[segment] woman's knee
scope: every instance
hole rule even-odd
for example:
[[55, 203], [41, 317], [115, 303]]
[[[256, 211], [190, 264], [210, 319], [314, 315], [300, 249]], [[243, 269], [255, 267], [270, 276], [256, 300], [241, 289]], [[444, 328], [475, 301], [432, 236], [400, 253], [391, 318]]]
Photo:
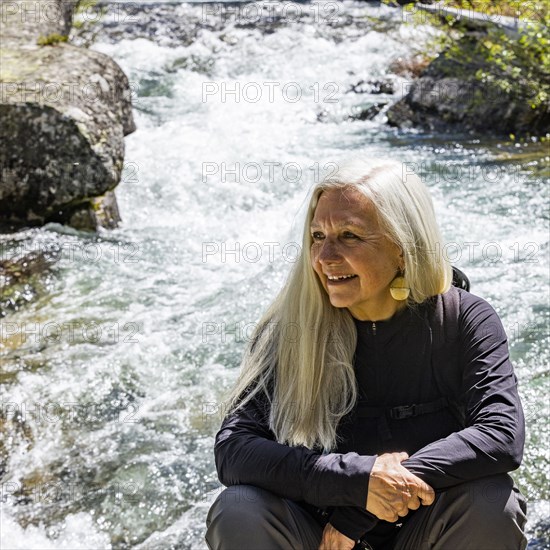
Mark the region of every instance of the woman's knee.
[[219, 502], [220, 505], [227, 507], [232, 507], [236, 506], [241, 507], [245, 507], [251, 504], [256, 503], [264, 499], [268, 499], [274, 495], [268, 491], [252, 485], [242, 484], [227, 487], [217, 497], [215, 502]]
[[[301, 540], [317, 536], [314, 527], [296, 519], [294, 515], [298, 510], [291, 511], [291, 504], [273, 493], [251, 485], [236, 485], [226, 488], [216, 499], [209, 510], [206, 522], [207, 530], [205, 538], [208, 545], [212, 550], [279, 549], [290, 549], [303, 548]], [[312, 518], [309, 523], [315, 523]]]
[[239, 525], [246, 525], [247, 519], [253, 519], [257, 520], [261, 515], [268, 512], [269, 504], [273, 505], [274, 501], [277, 497], [271, 493], [255, 486], [242, 484], [228, 487], [221, 492], [215, 500], [208, 513], [207, 520], [207, 526], [214, 520], [225, 525], [228, 529], [232, 529], [236, 524], [236, 520]]
[[506, 474], [501, 474], [482, 478], [465, 484], [462, 490], [466, 492], [466, 498], [464, 499], [462, 512], [479, 518], [480, 523], [490, 519], [494, 524], [505, 524], [511, 519], [524, 523], [526, 511], [525, 500], [514, 485], [512, 478]]
[[455, 518], [450, 520], [449, 525], [454, 524], [466, 533], [466, 537], [478, 537], [478, 545], [483, 542], [484, 546], [477, 547], [501, 549], [510, 548], [519, 549], [525, 547], [526, 541], [523, 533], [526, 520], [526, 509], [525, 500], [514, 484], [510, 476], [506, 474], [500, 474], [465, 483], [446, 492], [444, 498], [451, 514]]

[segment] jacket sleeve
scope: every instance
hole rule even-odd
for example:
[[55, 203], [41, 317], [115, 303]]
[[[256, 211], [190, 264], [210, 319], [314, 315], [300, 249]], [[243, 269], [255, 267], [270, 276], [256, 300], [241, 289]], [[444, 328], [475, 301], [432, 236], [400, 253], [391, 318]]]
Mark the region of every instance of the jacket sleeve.
[[329, 523], [341, 533], [356, 541], [358, 540], [369, 531], [378, 523], [379, 519], [364, 508], [347, 506], [345, 507], [339, 507], [335, 508], [329, 518]]
[[354, 452], [321, 454], [302, 446], [293, 447], [278, 443], [267, 422], [269, 408], [267, 397], [261, 398], [257, 396], [240, 409], [225, 417], [216, 436], [214, 449], [216, 466], [220, 482], [225, 485], [250, 484], [266, 489], [284, 498], [304, 501], [320, 507], [337, 506], [349, 506], [366, 507], [369, 474], [375, 461], [376, 456], [362, 456]]
[[497, 314], [489, 304], [479, 297], [463, 292], [458, 323], [459, 337], [459, 359], [462, 370], [461, 402], [465, 412], [465, 428], [428, 445], [412, 455], [403, 465], [434, 488], [440, 490], [470, 480], [494, 474], [508, 472], [519, 467], [522, 458], [525, 435], [523, 412], [517, 389], [517, 380], [510, 361], [505, 331]]

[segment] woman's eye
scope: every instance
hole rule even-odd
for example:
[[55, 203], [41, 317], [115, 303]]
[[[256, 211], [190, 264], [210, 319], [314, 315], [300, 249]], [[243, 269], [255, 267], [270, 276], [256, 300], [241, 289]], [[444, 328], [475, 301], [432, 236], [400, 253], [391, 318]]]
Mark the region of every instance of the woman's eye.
[[351, 232], [347, 231], [343, 233], [344, 238], [349, 239], [353, 239], [357, 238], [357, 236]]

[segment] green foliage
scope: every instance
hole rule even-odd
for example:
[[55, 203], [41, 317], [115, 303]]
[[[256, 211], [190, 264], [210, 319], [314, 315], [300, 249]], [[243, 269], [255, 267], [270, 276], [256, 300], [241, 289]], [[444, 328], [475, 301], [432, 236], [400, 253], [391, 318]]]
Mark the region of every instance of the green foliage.
[[487, 61], [486, 67], [480, 68], [476, 73], [476, 78], [483, 82], [492, 83], [504, 91], [508, 91], [513, 95], [529, 101], [532, 108], [535, 109], [547, 103], [550, 98], [550, 15], [545, 15], [546, 22], [542, 24], [533, 22], [527, 23], [519, 38], [515, 39], [493, 29], [488, 34], [486, 38], [480, 44], [479, 52]]
[[81, 13], [86, 11], [87, 9], [92, 8], [96, 6], [98, 2], [98, 0], [78, 0], [76, 7], [76, 13]]
[[[550, 98], [550, 0], [539, 0], [531, 2], [514, 2], [490, 0], [455, 0], [445, 2], [446, 6], [478, 11], [484, 14], [514, 16], [521, 22], [518, 35], [512, 35], [496, 25], [487, 25], [485, 30], [479, 30], [469, 34], [462, 21], [453, 16], [428, 15], [422, 12], [421, 23], [429, 22], [443, 31], [439, 37], [430, 44], [431, 55], [436, 55], [440, 52], [446, 63], [440, 64], [453, 72], [454, 76], [469, 79], [474, 78], [486, 87], [490, 87], [523, 102], [528, 102], [532, 109], [547, 109]], [[420, 10], [414, 13], [420, 22]]]
[[103, 18], [108, 10], [107, 6], [102, 6], [98, 4], [98, 0], [79, 0], [77, 4], [73, 20], [71, 34], [71, 40], [76, 40], [81, 45], [88, 47], [94, 42], [98, 33], [100, 32], [101, 28], [98, 24]]
[[445, 6], [463, 9], [489, 15], [518, 17], [522, 17], [530, 15], [531, 11], [536, 8], [535, 4], [540, 3], [520, 0], [515, 1], [489, 0], [448, 0], [444, 2]]
[[[97, 8], [98, 0], [78, 0], [75, 11], [75, 17], [73, 17], [73, 27], [79, 30], [96, 23], [105, 15], [107, 8], [105, 7]], [[93, 20], [90, 22], [90, 18], [85, 17], [91, 13], [94, 14]], [[99, 12], [99, 18], [94, 15]]]
[[[476, 12], [486, 15], [516, 17], [523, 20], [533, 20], [542, 21], [543, 13], [548, 10], [548, 2], [544, 0], [449, 0], [444, 0], [439, 3], [446, 7], [458, 8]], [[382, 0], [382, 3], [395, 6], [406, 3], [411, 4], [421, 2], [421, 0]]]
[[40, 36], [37, 40], [37, 45], [43, 46], [52, 45], [68, 41], [68, 35], [61, 35], [57, 33], [53, 33], [46, 36]]

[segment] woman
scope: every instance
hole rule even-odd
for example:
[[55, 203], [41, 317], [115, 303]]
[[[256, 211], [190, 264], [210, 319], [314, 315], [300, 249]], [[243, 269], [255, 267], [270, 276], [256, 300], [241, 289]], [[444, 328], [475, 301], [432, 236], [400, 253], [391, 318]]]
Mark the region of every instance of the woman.
[[507, 473], [520, 465], [524, 440], [524, 421], [503, 327], [494, 310], [483, 299], [451, 286], [452, 269], [444, 256], [430, 196], [420, 179], [409, 174], [404, 181], [401, 163], [353, 160], [313, 189], [304, 230], [302, 252], [286, 284], [264, 316], [244, 358], [240, 378], [228, 401], [228, 413], [216, 437], [215, 456], [219, 479], [227, 486], [208, 511], [206, 540], [210, 549], [350, 549], [354, 547], [381, 549], [500, 550], [524, 548], [525, 501]]

